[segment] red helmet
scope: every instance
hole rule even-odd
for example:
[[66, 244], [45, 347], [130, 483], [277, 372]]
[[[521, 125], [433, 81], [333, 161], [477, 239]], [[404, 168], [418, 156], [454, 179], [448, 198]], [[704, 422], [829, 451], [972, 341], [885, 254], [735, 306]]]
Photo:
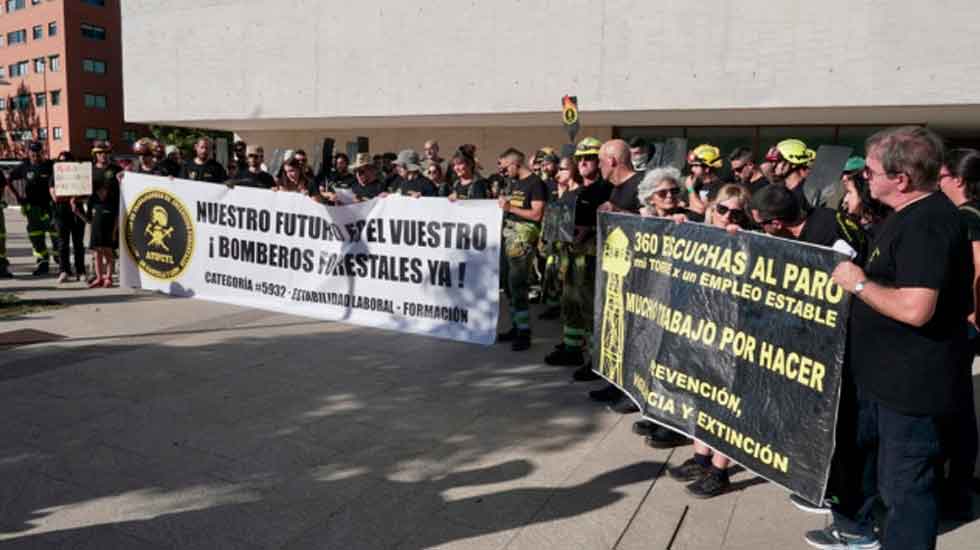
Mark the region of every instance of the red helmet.
[[133, 153], [140, 156], [147, 155], [152, 155], [155, 153], [156, 147], [155, 141], [149, 138], [141, 138], [133, 144]]

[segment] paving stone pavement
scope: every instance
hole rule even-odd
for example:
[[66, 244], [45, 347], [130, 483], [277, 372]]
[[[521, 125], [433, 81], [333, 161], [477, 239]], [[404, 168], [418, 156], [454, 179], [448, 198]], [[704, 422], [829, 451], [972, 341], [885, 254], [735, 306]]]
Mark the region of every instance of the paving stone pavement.
[[[544, 365], [540, 360], [557, 340], [557, 324], [537, 322], [533, 350], [515, 355], [505, 346], [481, 347], [122, 289], [86, 290], [81, 283], [58, 285], [53, 277], [33, 278], [22, 217], [6, 211], [16, 280], [0, 282], [0, 291], [60, 301], [69, 307], [0, 322], [0, 331], [29, 328], [61, 334], [64, 340], [2, 350], [0, 361], [0, 549], [427, 549], [719, 549], [806, 548], [801, 533], [825, 525], [826, 517], [801, 513], [788, 503], [786, 491], [743, 470], [734, 475], [736, 490], [707, 502], [686, 498], [682, 485], [665, 477], [664, 466], [687, 458], [691, 448], [652, 450], [629, 430], [637, 415], [620, 416], [590, 402], [584, 393], [598, 384], [572, 383], [569, 369]], [[980, 521], [944, 525], [940, 549], [976, 549]]]

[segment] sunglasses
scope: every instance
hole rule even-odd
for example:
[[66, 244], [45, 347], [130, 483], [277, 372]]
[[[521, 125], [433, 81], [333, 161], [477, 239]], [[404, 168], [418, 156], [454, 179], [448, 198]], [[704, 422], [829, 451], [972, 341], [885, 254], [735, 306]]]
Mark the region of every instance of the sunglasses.
[[[722, 216], [729, 216], [732, 221], [742, 221], [747, 220], [747, 215], [743, 209], [736, 209], [727, 207], [721, 204], [718, 204], [714, 207], [717, 213]], [[763, 223], [771, 223], [772, 219], [768, 222]]]
[[666, 199], [668, 196], [673, 197], [679, 196], [682, 190], [678, 187], [670, 187], [672, 188], [663, 189], [655, 191], [653, 194], [662, 199]]
[[586, 155], [584, 156], [579, 156], [577, 160], [578, 163], [587, 162], [591, 162], [598, 161], [598, 156], [596, 155]]

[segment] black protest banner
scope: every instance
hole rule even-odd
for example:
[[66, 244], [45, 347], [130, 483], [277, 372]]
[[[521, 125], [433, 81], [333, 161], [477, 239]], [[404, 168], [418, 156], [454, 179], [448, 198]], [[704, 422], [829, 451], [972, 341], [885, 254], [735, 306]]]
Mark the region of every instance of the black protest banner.
[[650, 419], [698, 439], [751, 470], [815, 502], [823, 501], [833, 448], [849, 295], [830, 280], [830, 273], [843, 256], [829, 249], [748, 232], [733, 236], [710, 226], [603, 212], [599, 219], [601, 259], [598, 263], [595, 330], [600, 340], [597, 372], [626, 391]]

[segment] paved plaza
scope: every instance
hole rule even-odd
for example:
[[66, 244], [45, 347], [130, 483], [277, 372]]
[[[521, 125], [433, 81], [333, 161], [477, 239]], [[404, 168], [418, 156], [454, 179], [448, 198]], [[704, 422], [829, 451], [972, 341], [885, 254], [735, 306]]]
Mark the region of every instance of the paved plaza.
[[[0, 291], [16, 293], [21, 299], [48, 299], [65, 306], [0, 321], [0, 332], [29, 329], [58, 335], [56, 340], [0, 350], [0, 549], [425, 549], [804, 549], [803, 532], [825, 526], [828, 517], [800, 512], [789, 503], [786, 491], [741, 469], [733, 477], [735, 491], [703, 502], [686, 496], [683, 486], [667, 477], [664, 468], [688, 458], [692, 447], [657, 451], [630, 432], [637, 415], [620, 416], [587, 399], [586, 392], [601, 385], [571, 382], [571, 368], [545, 366], [541, 359], [558, 339], [557, 322], [537, 322], [532, 351], [515, 354], [505, 345], [482, 347], [125, 289], [87, 290], [82, 282], [58, 286], [54, 277], [31, 278], [32, 261], [21, 215], [8, 208], [7, 226], [15, 280], [0, 282]], [[940, 549], [974, 550], [980, 537], [980, 521], [943, 525]]]

